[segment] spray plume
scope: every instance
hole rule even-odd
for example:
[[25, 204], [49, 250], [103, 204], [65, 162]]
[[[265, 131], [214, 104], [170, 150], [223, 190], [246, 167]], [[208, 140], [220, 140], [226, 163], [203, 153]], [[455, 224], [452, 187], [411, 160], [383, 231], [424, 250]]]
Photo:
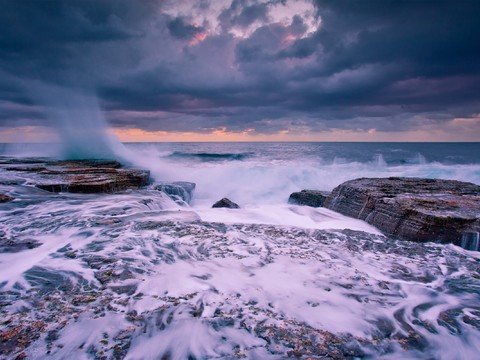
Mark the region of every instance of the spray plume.
[[36, 101], [44, 106], [47, 119], [53, 130], [59, 135], [60, 149], [57, 156], [62, 159], [111, 159], [124, 158], [126, 154], [126, 149], [114, 135], [108, 133], [107, 123], [96, 96], [92, 95], [93, 91], [79, 90], [37, 83], [29, 88], [31, 94]]

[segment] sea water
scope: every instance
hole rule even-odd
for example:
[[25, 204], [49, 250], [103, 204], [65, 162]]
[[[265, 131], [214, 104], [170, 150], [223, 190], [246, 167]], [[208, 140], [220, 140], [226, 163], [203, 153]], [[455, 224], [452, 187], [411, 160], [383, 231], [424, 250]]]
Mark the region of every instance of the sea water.
[[[393, 241], [384, 237], [375, 227], [328, 210], [287, 204], [289, 193], [305, 189], [329, 191], [344, 181], [360, 177], [406, 176], [451, 179], [480, 183], [479, 143], [143, 143], [126, 145], [122, 155], [125, 162], [151, 170], [153, 183], [145, 188], [114, 194], [53, 194], [34, 188], [28, 174], [14, 174], [0, 167], [0, 191], [16, 198], [12, 203], [0, 204], [0, 319], [2, 357], [13, 359], [21, 354], [37, 359], [70, 359], [107, 358], [146, 359], [267, 358], [308, 357], [412, 359], [416, 358], [473, 359], [478, 355], [480, 339], [480, 282], [478, 253], [454, 246]], [[154, 188], [156, 183], [185, 180], [197, 184], [191, 205], [181, 206]], [[42, 145], [17, 145], [13, 154], [11, 146], [2, 146], [4, 156], [50, 156]], [[226, 196], [240, 205], [241, 209], [211, 209], [212, 203]], [[16, 250], [8, 250], [11, 243], [23, 244]]]
[[226, 196], [243, 205], [253, 204], [284, 203], [291, 192], [303, 189], [313, 189], [329, 191], [344, 181], [361, 177], [380, 177], [399, 176], [450, 179], [480, 183], [480, 143], [154, 143], [131, 143], [126, 146], [136, 153], [139, 160], [151, 169], [155, 179], [168, 181], [181, 180], [196, 182], [197, 187], [194, 205], [214, 200]]

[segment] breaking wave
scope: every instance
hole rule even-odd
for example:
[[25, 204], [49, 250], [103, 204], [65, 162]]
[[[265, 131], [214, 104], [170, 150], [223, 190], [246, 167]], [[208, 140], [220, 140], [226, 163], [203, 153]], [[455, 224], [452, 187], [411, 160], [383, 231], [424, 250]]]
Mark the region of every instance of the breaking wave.
[[169, 157], [173, 158], [196, 159], [206, 162], [206, 161], [239, 160], [243, 160], [253, 156], [254, 154], [253, 152], [241, 153], [204, 153], [206, 152], [193, 153], [174, 151]]

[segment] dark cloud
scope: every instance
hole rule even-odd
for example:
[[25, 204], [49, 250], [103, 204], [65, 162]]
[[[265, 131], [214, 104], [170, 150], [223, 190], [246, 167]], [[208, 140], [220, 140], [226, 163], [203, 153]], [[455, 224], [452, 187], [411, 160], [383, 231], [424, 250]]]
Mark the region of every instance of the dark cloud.
[[329, 129], [369, 129], [402, 131], [420, 129], [430, 123], [442, 124], [456, 117], [468, 117], [480, 113], [480, 41], [480, 22], [475, 18], [480, 12], [480, 2], [473, 0], [453, 1], [400, 1], [378, 0], [365, 1], [323, 0], [313, 1], [315, 16], [321, 19], [320, 27], [312, 32], [305, 12], [300, 11], [287, 22], [274, 21], [274, 12], [292, 5], [287, 1], [234, 0], [214, 14], [214, 1], [202, 1], [189, 13], [184, 9], [175, 13], [175, 2], [168, 8], [164, 1], [103, 0], [44, 0], [3, 0], [0, 16], [0, 125], [11, 127], [21, 123], [41, 124], [45, 116], [41, 109], [50, 106], [34, 94], [37, 83], [45, 83], [85, 92], [96, 92], [111, 124], [120, 127], [139, 127], [147, 130], [192, 131], [207, 132], [218, 127], [238, 132], [253, 128], [260, 133], [272, 133], [287, 129], [299, 129], [317, 131]]
[[325, 10], [324, 22], [326, 35], [337, 39], [337, 44], [331, 51], [329, 64], [333, 69], [336, 63], [337, 68], [355, 67], [367, 63], [402, 63], [409, 76], [441, 76], [456, 73], [478, 73], [480, 66], [478, 59], [480, 55], [480, 43], [475, 40], [480, 32], [480, 23], [471, 15], [480, 11], [480, 3], [476, 1], [386, 1], [353, 2], [352, 1], [318, 1], [318, 10], [320, 14]]
[[181, 39], [191, 39], [196, 35], [203, 32], [205, 30], [201, 27], [199, 27], [186, 23], [181, 17], [177, 17], [167, 22], [167, 26], [172, 36]]
[[223, 11], [219, 16], [219, 19], [223, 27], [226, 29], [237, 26], [242, 28], [246, 28], [256, 22], [266, 23], [268, 20], [268, 3], [252, 3], [247, 0], [233, 0], [230, 6]]
[[135, 41], [142, 37], [145, 30], [145, 21], [151, 18], [148, 8], [152, 7], [153, 3], [146, 1], [142, 2], [143, 6], [133, 7], [130, 1], [124, 0], [115, 1], [107, 0], [100, 2], [92, 0], [72, 0], [67, 2], [60, 0], [48, 0], [42, 1], [28, 0], [22, 1], [4, 0], [0, 14], [0, 79], [2, 83], [16, 79], [14, 88], [25, 93], [25, 88], [31, 80], [74, 86], [90, 86], [108, 73], [107, 68], [131, 65], [129, 56], [118, 56], [127, 52], [120, 45], [129, 41]]

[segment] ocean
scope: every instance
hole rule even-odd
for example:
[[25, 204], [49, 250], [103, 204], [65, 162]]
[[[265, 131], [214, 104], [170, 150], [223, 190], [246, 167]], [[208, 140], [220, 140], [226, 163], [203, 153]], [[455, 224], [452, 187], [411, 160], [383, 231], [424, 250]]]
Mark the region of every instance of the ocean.
[[[21, 355], [37, 359], [167, 359], [298, 358], [472, 359], [477, 356], [480, 339], [480, 254], [451, 245], [423, 244], [387, 239], [373, 226], [326, 209], [291, 205], [286, 201], [292, 192], [307, 189], [330, 191], [347, 179], [398, 176], [452, 179], [480, 184], [480, 143], [124, 143], [117, 152], [126, 165], [150, 169], [153, 183], [143, 189], [129, 190], [116, 194], [53, 194], [34, 187], [35, 176], [0, 167], [0, 192], [16, 199], [0, 206], [0, 354], [9, 360]], [[38, 144], [16, 145], [0, 145], [1, 158], [55, 158], [57, 147]], [[193, 182], [197, 185], [190, 205], [179, 205], [154, 186], [175, 181]], [[225, 196], [238, 204], [241, 209], [215, 209], [212, 204]]]
[[480, 143], [154, 143], [132, 144], [126, 146], [137, 154], [137, 161], [143, 161], [143, 165], [149, 167], [155, 179], [169, 181], [182, 180], [195, 182], [197, 186], [194, 205], [209, 202], [225, 196], [243, 205], [277, 203], [284, 203], [291, 192], [303, 189], [313, 189], [331, 191], [334, 187], [347, 180], [363, 177], [381, 177], [398, 176], [452, 179], [480, 184]]

